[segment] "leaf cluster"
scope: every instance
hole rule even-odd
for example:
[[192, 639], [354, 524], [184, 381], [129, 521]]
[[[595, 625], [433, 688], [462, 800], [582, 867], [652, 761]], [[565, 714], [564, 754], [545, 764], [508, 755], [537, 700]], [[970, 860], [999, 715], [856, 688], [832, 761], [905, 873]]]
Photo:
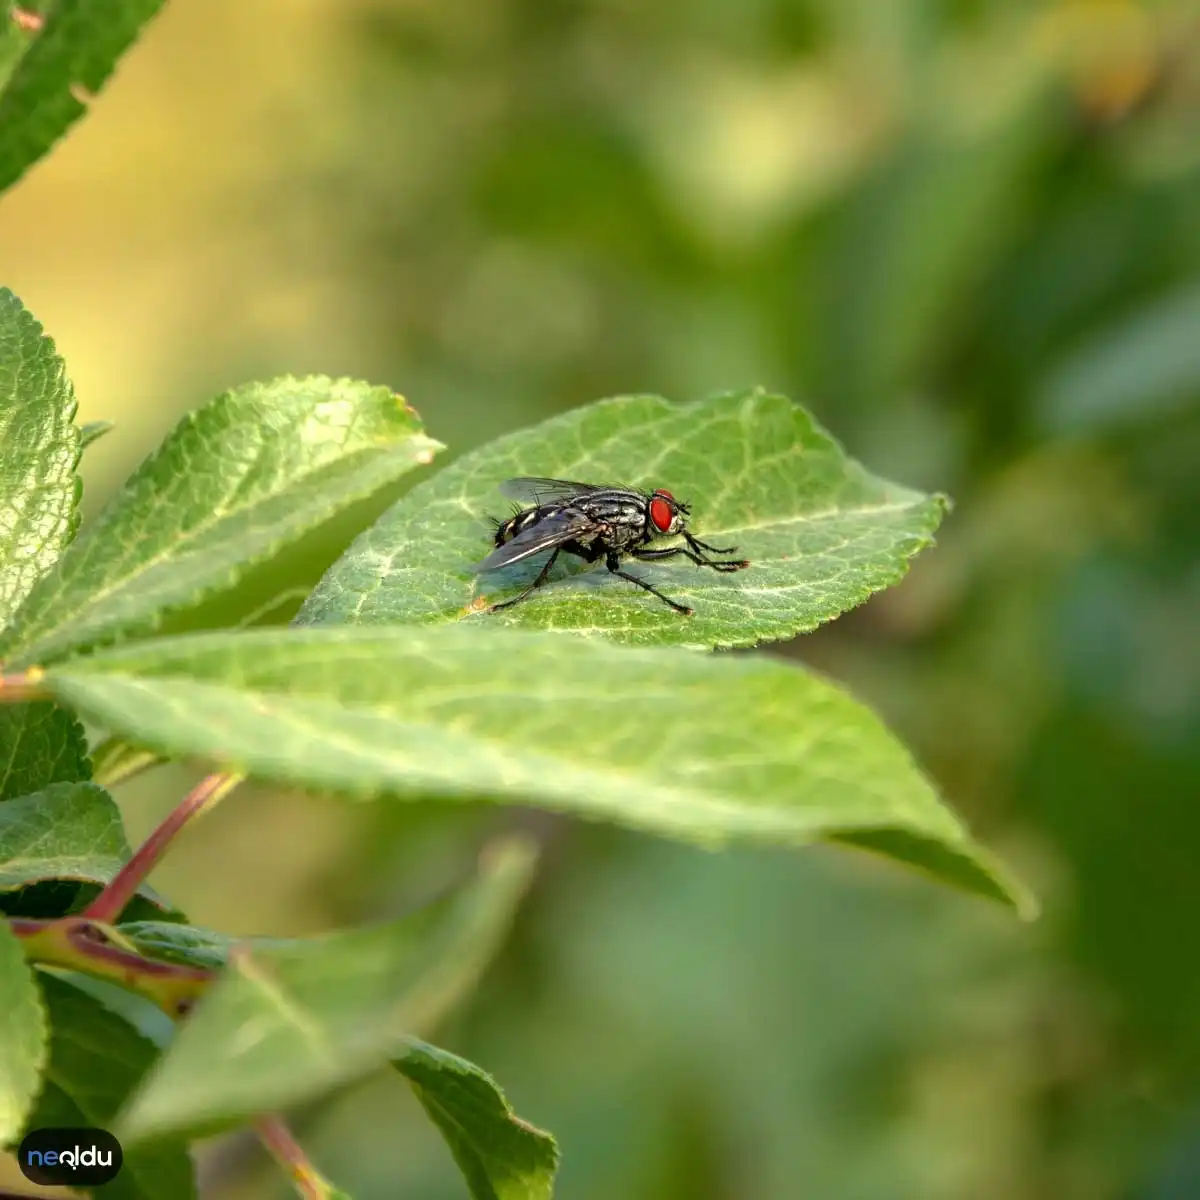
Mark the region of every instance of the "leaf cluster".
[[[185, 418], [87, 527], [79, 528], [79, 456], [108, 426], [77, 426], [73, 388], [53, 343], [13, 293], [0, 289], [0, 1043], [0, 1146], [44, 1125], [113, 1127], [126, 1145], [126, 1167], [105, 1193], [128, 1198], [195, 1195], [190, 1140], [251, 1121], [310, 1196], [340, 1194], [278, 1136], [274, 1115], [387, 1066], [407, 1081], [447, 1143], [473, 1197], [532, 1200], [551, 1195], [559, 1155], [552, 1137], [519, 1119], [487, 1073], [421, 1038], [469, 991], [502, 942], [535, 867], [537, 848], [527, 837], [502, 837], [486, 847], [467, 880], [416, 913], [314, 938], [236, 940], [192, 922], [144, 882], [162, 846], [131, 852], [111, 789], [164, 758], [198, 759], [218, 774], [214, 797], [244, 776], [316, 789], [348, 800], [478, 802], [532, 806], [705, 845], [742, 841], [798, 846], [824, 839], [875, 852], [1028, 913], [1033, 900], [970, 836], [896, 738], [844, 690], [789, 660], [725, 652], [806, 633], [900, 580], [941, 523], [948, 502], [878, 478], [849, 458], [800, 405], [759, 389], [682, 405], [649, 395], [611, 398], [500, 439], [421, 479], [333, 565], [289, 628], [210, 628], [215, 603], [238, 604], [237, 584], [342, 511], [429, 464], [443, 448], [393, 390], [344, 379], [287, 377], [230, 389]], [[470, 566], [486, 554], [499, 483], [524, 473], [667, 487], [692, 502], [698, 536], [738, 547], [753, 567], [730, 577], [671, 561], [641, 568], [696, 612], [686, 619], [605, 572], [564, 565], [526, 604], [493, 615], [487, 603], [517, 594], [540, 563], [481, 578]], [[11, 185], [65, 131], [162, 0], [64, 0], [51, 7], [29, 6], [0, 32], [0, 188]], [[183, 620], [204, 631], [161, 637], [163, 625]]]
[[[388, 1062], [413, 1085], [477, 1196], [549, 1195], [558, 1154], [550, 1137], [516, 1119], [494, 1083], [476, 1067], [417, 1039], [468, 987], [499, 944], [532, 871], [537, 849], [521, 838], [493, 845], [474, 878], [442, 903], [400, 919], [311, 939], [232, 939], [190, 923], [141, 881], [102, 936], [121, 963], [171, 978], [133, 989], [180, 1022], [164, 1048], [83, 980], [118, 977], [86, 953], [90, 905], [131, 863], [111, 785], [163, 758], [201, 759], [220, 771], [389, 803], [419, 797], [532, 805], [707, 845], [739, 840], [801, 845], [823, 838], [885, 854], [960, 886], [1027, 909], [1028, 898], [940, 801], [928, 780], [875, 716], [833, 683], [782, 659], [702, 652], [789, 637], [827, 620], [902, 577], [912, 556], [930, 542], [946, 503], [871, 476], [790, 400], [756, 391], [682, 405], [649, 396], [608, 399], [484, 446], [417, 484], [345, 552], [310, 596], [291, 628], [227, 629], [155, 637], [160, 622], [232, 593], [242, 575], [358, 499], [431, 461], [441, 447], [391, 390], [343, 380], [286, 378], [231, 390], [184, 419], [87, 528], [77, 532], [79, 444], [70, 383], [50, 341], [11, 293], [0, 293], [0, 374], [6, 441], [2, 653], [16, 702], [0, 706], [5, 772], [0, 793], [0, 891], [12, 920], [0, 929], [6, 1031], [0, 1130], [7, 1141], [44, 1123], [113, 1124], [129, 1145], [128, 1195], [189, 1194], [188, 1140], [304, 1102]], [[693, 499], [700, 536], [737, 544], [755, 565], [735, 579], [672, 565], [658, 567], [659, 579], [698, 611], [686, 619], [611, 578], [568, 568], [522, 606], [490, 615], [471, 565], [485, 552], [497, 483], [526, 471], [666, 485]], [[97, 780], [81, 721], [104, 732]], [[525, 567], [508, 571], [488, 600], [523, 587]]]

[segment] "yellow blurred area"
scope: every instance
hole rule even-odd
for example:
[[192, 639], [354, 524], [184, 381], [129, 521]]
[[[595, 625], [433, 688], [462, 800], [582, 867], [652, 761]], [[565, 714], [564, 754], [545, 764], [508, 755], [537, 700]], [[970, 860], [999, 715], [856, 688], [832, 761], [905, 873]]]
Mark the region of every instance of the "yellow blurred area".
[[97, 493], [108, 493], [185, 409], [214, 389], [241, 381], [209, 375], [222, 358], [252, 353], [284, 370], [303, 370], [303, 348], [337, 305], [328, 284], [280, 262], [262, 228], [287, 217], [289, 171], [301, 149], [307, 156], [324, 135], [328, 65], [323, 53], [329, 22], [350, 7], [311, 0], [207, 0], [203, 3], [169, 3], [129, 53], [86, 115], [6, 198], [0, 248], [5, 280], [50, 331], [67, 361], [78, 394], [81, 420], [114, 419], [120, 430], [90, 451], [84, 466], [86, 485]]
[[1052, 58], [1064, 66], [1084, 105], [1100, 119], [1116, 119], [1141, 99], [1156, 80], [1163, 63], [1162, 31], [1158, 27], [1148, 5], [1130, 0], [1061, 0], [1036, 28], [1035, 39]]
[[[352, 7], [309, 0], [170, 2], [129, 53], [87, 114], [5, 199], [0, 251], [4, 280], [54, 337], [76, 387], [80, 421], [113, 420], [117, 429], [90, 448], [83, 461], [85, 511], [93, 512], [186, 409], [245, 377], [228, 375], [228, 362], [249, 359], [263, 365], [262, 375], [353, 369], [354, 325], [335, 319], [344, 304], [338, 284], [279, 258], [278, 245], [263, 233], [289, 218], [289, 182], [295, 162], [316, 155], [331, 127], [325, 119], [331, 70], [327, 45], [329, 27]], [[193, 903], [211, 925], [247, 934], [269, 928], [302, 932], [327, 925], [330, 913], [310, 885], [353, 837], [354, 815], [309, 798], [244, 792], [190, 836], [156, 879], [185, 908]], [[171, 768], [121, 791], [131, 839], [136, 844], [189, 786], [189, 771]], [[211, 887], [213, 855], [225, 862], [227, 887]]]

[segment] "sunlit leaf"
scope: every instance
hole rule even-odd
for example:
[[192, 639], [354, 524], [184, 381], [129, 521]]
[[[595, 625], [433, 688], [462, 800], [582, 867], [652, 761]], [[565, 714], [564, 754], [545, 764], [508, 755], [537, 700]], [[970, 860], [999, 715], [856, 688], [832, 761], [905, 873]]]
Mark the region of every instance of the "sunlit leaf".
[[196, 756], [262, 778], [353, 794], [436, 795], [532, 804], [709, 845], [737, 838], [798, 845], [829, 836], [890, 854], [985, 894], [1027, 907], [1022, 891], [975, 845], [904, 749], [869, 711], [830, 683], [793, 664], [765, 658], [682, 654], [671, 650], [629, 650], [598, 640], [502, 630], [487, 633], [461, 625], [441, 628], [265, 630], [148, 641], [65, 664], [47, 674], [48, 686], [94, 721], [159, 753]]
[[[73, 423], [76, 401], [61, 358], [39, 324], [10, 291], [0, 287], [0, 626], [5, 625], [41, 576], [53, 564], [73, 532], [78, 485], [75, 469], [79, 454], [79, 434]], [[3, 120], [0, 116], [0, 140], [4, 137]]]
[[0, 1147], [16, 1140], [40, 1088], [42, 1071], [47, 1054], [46, 1021], [37, 987], [19, 942], [6, 922], [0, 919]]
[[0, 805], [0, 892], [51, 879], [68, 879], [103, 883], [111, 879], [130, 854], [119, 811], [107, 793], [93, 783], [57, 783], [35, 794], [24, 796]]
[[72, 650], [152, 628], [163, 612], [179, 610], [234, 584], [247, 565], [263, 560], [343, 508], [431, 458], [438, 445], [424, 436], [414, 411], [388, 389], [317, 377], [247, 385], [224, 394], [187, 417], [133, 476], [33, 592], [0, 644], [0, 652], [16, 662], [46, 661]]
[[84, 732], [77, 718], [68, 710], [47, 701], [0, 706], [0, 801], [29, 794], [55, 783], [87, 779], [91, 771]]
[[[686, 405], [646, 396], [620, 397], [572, 411], [471, 452], [406, 495], [333, 566], [301, 611], [298, 623], [392, 624], [457, 622], [598, 634], [625, 643], [733, 646], [791, 637], [839, 615], [902, 578], [912, 557], [930, 542], [945, 510], [945, 500], [878, 479], [848, 457], [802, 408], [779, 396], [754, 391]], [[489, 515], [503, 516], [512, 510], [496, 489], [504, 479], [525, 474], [666, 488], [693, 506], [692, 532], [709, 543], [734, 546], [753, 566], [733, 575], [701, 569], [684, 559], [632, 565], [632, 570], [696, 612], [685, 618], [629, 583], [574, 559], [559, 561], [548, 585], [518, 607], [492, 615], [475, 608], [513, 596], [536, 575], [545, 558], [479, 577], [471, 569], [492, 548]]]

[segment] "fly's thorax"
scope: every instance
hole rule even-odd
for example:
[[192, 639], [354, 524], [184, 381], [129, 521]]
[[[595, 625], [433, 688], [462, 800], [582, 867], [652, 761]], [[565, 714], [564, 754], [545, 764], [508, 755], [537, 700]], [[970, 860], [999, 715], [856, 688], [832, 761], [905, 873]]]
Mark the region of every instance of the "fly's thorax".
[[600, 527], [598, 535], [610, 550], [623, 553], [648, 541], [647, 523], [648, 523], [646, 498], [637, 492], [615, 489], [589, 496], [577, 505]]
[[581, 510], [594, 520], [616, 527], [622, 525], [639, 528], [644, 526], [646, 518], [646, 500], [636, 492], [615, 489], [584, 498], [576, 503], [575, 507]]

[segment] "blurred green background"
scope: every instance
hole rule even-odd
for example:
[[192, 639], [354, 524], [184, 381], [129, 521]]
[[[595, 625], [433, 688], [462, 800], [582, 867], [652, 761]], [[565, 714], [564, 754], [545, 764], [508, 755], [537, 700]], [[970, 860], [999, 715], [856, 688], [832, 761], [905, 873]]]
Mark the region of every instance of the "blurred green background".
[[[1200, 7], [1115, 0], [375, 0], [173, 0], [69, 139], [4, 200], [1, 274], [57, 339], [79, 391], [82, 417], [120, 423], [84, 460], [90, 512], [185, 409], [234, 382], [308, 370], [367, 378], [402, 391], [453, 453], [567, 407], [619, 392], [654, 391], [680, 399], [761, 383], [802, 400], [874, 471], [955, 496], [958, 508], [902, 586], [781, 652], [836, 675], [885, 716], [976, 830], [1042, 892], [1046, 915], [1034, 926], [876, 862], [833, 851], [703, 853], [604, 829], [548, 821], [548, 860], [507, 952], [439, 1040], [496, 1073], [520, 1113], [561, 1137], [564, 1200], [1183, 1200], [1200, 1192]], [[399, 812], [250, 790], [220, 808], [154, 877], [197, 921], [238, 932], [305, 932], [401, 910], [464, 869], [482, 838], [510, 815], [416, 805]], [[397, 1078], [382, 1076], [295, 1120], [319, 1164], [359, 1200], [445, 1200], [465, 1194], [443, 1146]], [[234, 1136], [201, 1147], [204, 1195], [239, 1200], [288, 1194], [254, 1142]], [[189, 780], [171, 767], [128, 790], [130, 836], [144, 836]], [[309, 542], [259, 593], [316, 578], [350, 528]]]

